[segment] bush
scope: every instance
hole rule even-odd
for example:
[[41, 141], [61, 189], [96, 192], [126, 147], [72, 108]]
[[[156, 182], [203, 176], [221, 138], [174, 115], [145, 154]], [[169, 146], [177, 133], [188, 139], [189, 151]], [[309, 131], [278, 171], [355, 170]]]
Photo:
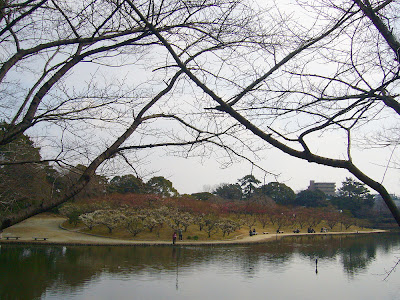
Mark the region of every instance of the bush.
[[68, 219], [69, 224], [73, 224], [76, 228], [78, 221], [79, 223], [79, 217], [82, 213], [82, 211], [76, 204], [70, 203], [66, 203], [59, 208], [59, 211], [62, 215], [67, 217]]

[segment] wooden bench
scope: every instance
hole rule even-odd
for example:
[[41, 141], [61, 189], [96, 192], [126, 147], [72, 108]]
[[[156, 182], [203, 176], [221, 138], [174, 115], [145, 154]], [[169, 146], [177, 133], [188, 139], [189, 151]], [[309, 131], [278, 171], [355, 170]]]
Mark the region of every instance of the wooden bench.
[[20, 237], [16, 236], [7, 236], [6, 238], [7, 240], [12, 239], [18, 240]]
[[49, 238], [45, 237], [34, 237], [32, 238], [36, 241], [37, 240], [41, 240], [45, 241]]

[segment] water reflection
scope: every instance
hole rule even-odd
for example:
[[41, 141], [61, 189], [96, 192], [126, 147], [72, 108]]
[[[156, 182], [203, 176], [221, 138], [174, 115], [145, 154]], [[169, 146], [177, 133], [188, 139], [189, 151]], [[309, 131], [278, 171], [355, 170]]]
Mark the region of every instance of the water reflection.
[[[61, 295], [74, 299], [74, 295], [81, 295], [90, 287], [109, 287], [126, 282], [137, 292], [148, 289], [152, 293], [157, 292], [164, 299], [168, 299], [167, 294], [173, 295], [169, 289], [173, 286], [174, 293], [182, 293], [183, 300], [188, 286], [193, 290], [196, 285], [205, 286], [216, 295], [232, 284], [251, 284], [255, 289], [255, 284], [259, 282], [262, 289], [263, 280], [271, 285], [279, 278], [286, 282], [306, 280], [315, 280], [311, 276], [324, 278], [329, 274], [333, 278], [339, 271], [333, 268], [339, 262], [345, 275], [351, 280], [366, 271], [377, 258], [378, 252], [392, 255], [394, 250], [400, 249], [400, 237], [397, 233], [392, 235], [348, 236], [339, 237], [329, 236], [299, 236], [251, 246], [175, 247], [106, 247], [58, 247], [2, 245], [0, 249], [0, 299], [55, 299]], [[233, 291], [238, 286], [231, 286]]]

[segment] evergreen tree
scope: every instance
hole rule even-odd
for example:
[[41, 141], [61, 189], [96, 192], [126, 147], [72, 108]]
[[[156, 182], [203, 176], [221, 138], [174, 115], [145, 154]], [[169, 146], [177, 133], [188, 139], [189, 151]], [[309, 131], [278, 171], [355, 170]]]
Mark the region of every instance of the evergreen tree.
[[328, 206], [328, 202], [325, 193], [319, 190], [303, 190], [296, 195], [295, 201], [295, 205], [299, 206], [312, 207], [323, 207]]
[[372, 207], [374, 203], [374, 197], [370, 193], [363, 183], [358, 182], [351, 178], [346, 178], [346, 180], [342, 183], [342, 187], [338, 189], [338, 195], [332, 198], [331, 203], [339, 209], [343, 210], [347, 210], [351, 212], [355, 216], [360, 217], [365, 209], [368, 209]]
[[178, 192], [173, 186], [172, 182], [161, 176], [157, 176], [150, 179], [145, 185], [146, 193], [153, 194], [162, 195], [160, 196], [169, 197], [176, 196], [179, 194]]
[[242, 178], [238, 180], [238, 184], [239, 184], [242, 190], [242, 198], [244, 199], [248, 199], [253, 195], [257, 188], [257, 187], [261, 182], [252, 175], [247, 175]]
[[109, 183], [108, 190], [110, 193], [119, 193], [123, 194], [130, 193], [136, 193], [140, 194], [145, 192], [145, 185], [141, 179], [131, 174], [127, 174], [129, 175], [117, 176], [113, 177], [110, 181]]
[[229, 200], [240, 200], [242, 197], [242, 190], [239, 184], [233, 184], [223, 183], [215, 189], [214, 194], [222, 198]]
[[258, 189], [258, 193], [271, 197], [277, 204], [287, 205], [291, 205], [294, 204], [295, 196], [296, 196], [293, 190], [289, 187], [282, 183], [276, 182], [271, 182], [267, 184], [262, 186]]
[[[27, 135], [21, 135], [11, 143], [0, 146], [0, 214], [6, 214], [10, 212], [18, 212], [18, 210], [34, 205], [39, 205], [51, 197], [51, 186], [47, 180], [46, 168], [50, 167], [45, 164], [39, 162], [41, 159], [40, 152], [40, 148], [34, 146], [33, 142]], [[7, 124], [3, 123], [0, 126], [0, 136]]]

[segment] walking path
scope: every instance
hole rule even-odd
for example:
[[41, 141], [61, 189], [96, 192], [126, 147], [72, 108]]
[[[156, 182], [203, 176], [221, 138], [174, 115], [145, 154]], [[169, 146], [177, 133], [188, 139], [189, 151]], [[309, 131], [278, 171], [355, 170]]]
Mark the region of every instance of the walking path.
[[[21, 243], [44, 244], [79, 245], [171, 245], [171, 241], [138, 241], [118, 239], [95, 236], [73, 231], [62, 229], [60, 226], [67, 218], [49, 214], [42, 214], [28, 219], [22, 222], [4, 230], [2, 236], [0, 243]], [[306, 233], [301, 233], [297, 234], [291, 233], [284, 233], [280, 234], [263, 234], [252, 236], [243, 236], [242, 238], [222, 241], [180, 241], [176, 245], [207, 245], [230, 244], [239, 244], [262, 243], [268, 240], [280, 237], [294, 235], [309, 235]], [[357, 232], [330, 232], [326, 233], [314, 233], [310, 235], [354, 234], [357, 234]], [[359, 234], [364, 233], [378, 233], [387, 232], [384, 230], [361, 231]], [[6, 240], [7, 237], [19, 237], [19, 240]], [[35, 237], [48, 239], [45, 241], [39, 240], [35, 241]]]

